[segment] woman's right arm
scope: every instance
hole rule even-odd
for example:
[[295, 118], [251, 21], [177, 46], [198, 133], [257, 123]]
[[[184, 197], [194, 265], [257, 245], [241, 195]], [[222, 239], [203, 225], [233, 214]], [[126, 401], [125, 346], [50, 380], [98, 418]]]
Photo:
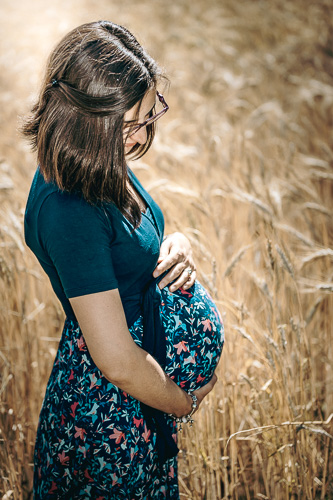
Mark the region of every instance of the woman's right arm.
[[[82, 331], [90, 353], [95, 363], [107, 379], [135, 398], [157, 409], [180, 416], [190, 412], [192, 399], [167, 376], [154, 358], [135, 344], [129, 332], [120, 296], [117, 288], [118, 284], [113, 267], [111, 243], [116, 236], [109, 218], [104, 211], [90, 205], [80, 198], [66, 193], [54, 193], [44, 201], [38, 217], [39, 237], [47, 254], [55, 267], [65, 293], [71, 304]], [[199, 402], [214, 384], [214, 380], [196, 392]]]
[[[117, 289], [80, 296], [69, 299], [85, 339], [89, 351], [96, 365], [110, 382], [140, 401], [152, 407], [167, 413], [171, 413], [178, 417], [188, 414], [191, 410], [192, 398], [167, 376], [161, 367], [152, 356], [135, 344], [128, 329], [119, 293]], [[215, 375], [210, 382], [195, 392], [199, 403], [213, 387], [216, 381]]]

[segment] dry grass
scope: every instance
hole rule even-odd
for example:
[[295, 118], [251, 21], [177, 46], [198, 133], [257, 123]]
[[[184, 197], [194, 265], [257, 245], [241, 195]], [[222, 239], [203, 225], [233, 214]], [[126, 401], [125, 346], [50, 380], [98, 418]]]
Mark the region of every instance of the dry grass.
[[168, 231], [183, 230], [193, 242], [201, 279], [214, 296], [226, 321], [226, 346], [220, 367], [217, 387], [204, 404], [193, 428], [185, 431], [181, 439], [180, 471], [181, 499], [333, 499], [333, 391], [332, 312], [333, 268], [332, 264], [333, 98], [333, 32], [328, 20], [333, 6], [331, 0], [253, 1], [182, 0], [171, 5], [158, 0], [113, 2], [61, 1], [47, 8], [40, 0], [27, 4], [6, 0], [2, 4], [2, 25], [6, 35], [1, 41], [1, 55], [0, 216], [0, 461], [2, 498], [31, 498], [32, 456], [35, 430], [42, 397], [57, 345], [63, 315], [40, 268], [22, 243], [22, 217], [25, 200], [35, 161], [16, 131], [16, 115], [26, 112], [31, 91], [36, 93], [43, 60], [54, 42], [71, 27], [90, 19], [107, 18], [128, 26], [167, 69], [172, 83], [168, 97], [170, 112], [164, 117], [154, 149], [134, 168], [164, 210]]

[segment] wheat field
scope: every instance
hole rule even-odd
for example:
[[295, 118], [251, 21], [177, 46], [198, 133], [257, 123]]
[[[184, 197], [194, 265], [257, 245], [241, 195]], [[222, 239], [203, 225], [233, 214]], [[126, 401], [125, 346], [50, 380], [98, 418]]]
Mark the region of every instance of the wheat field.
[[185, 429], [180, 438], [180, 486], [182, 499], [333, 499], [333, 330], [332, 323], [333, 299], [332, 189], [333, 177], [333, 2], [329, 0], [238, 0], [180, 0], [171, 4], [160, 0], [99, 0], [60, 0], [56, 2], [2, 0], [0, 7], [1, 30], [0, 77], [0, 453], [0, 494], [3, 499], [32, 499], [32, 456], [39, 410], [65, 318], [45, 276], [23, 241], [23, 218], [25, 202], [35, 167], [35, 158], [20, 135], [19, 126], [37, 94], [46, 56], [62, 35], [83, 22], [106, 18], [128, 27], [165, 70], [172, 84], [166, 93], [170, 110], [159, 124], [153, 149], [142, 159], [130, 165], [164, 211], [167, 232], [183, 231], [192, 241], [200, 278], [216, 301], [225, 321], [226, 341], [215, 388], [201, 406], [192, 428]]

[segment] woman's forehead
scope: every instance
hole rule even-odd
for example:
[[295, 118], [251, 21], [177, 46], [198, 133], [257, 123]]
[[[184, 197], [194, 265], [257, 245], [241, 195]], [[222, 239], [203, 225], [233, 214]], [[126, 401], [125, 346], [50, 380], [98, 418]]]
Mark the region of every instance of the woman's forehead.
[[145, 95], [142, 102], [141, 108], [146, 107], [149, 112], [154, 105], [155, 105], [156, 101], [156, 90], [154, 89], [150, 89]]

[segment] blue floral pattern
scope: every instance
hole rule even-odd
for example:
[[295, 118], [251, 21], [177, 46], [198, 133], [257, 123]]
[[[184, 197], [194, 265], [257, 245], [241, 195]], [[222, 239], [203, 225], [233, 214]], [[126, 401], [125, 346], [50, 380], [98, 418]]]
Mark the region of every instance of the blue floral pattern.
[[[48, 383], [39, 421], [35, 450], [34, 499], [92, 499], [96, 500], [131, 499], [179, 499], [176, 458], [170, 459], [162, 466], [158, 462], [156, 447], [156, 435], [148, 427], [141, 410], [140, 402], [115, 386], [104, 377], [91, 358], [78, 323], [67, 319], [65, 323], [54, 365]], [[160, 312], [167, 342], [167, 361], [166, 372], [175, 382], [186, 390], [199, 388], [211, 378], [221, 355], [224, 339], [222, 320], [216, 306], [203, 286], [198, 281], [188, 290], [179, 289], [172, 294], [166, 287], [162, 291], [162, 301], [160, 305]], [[141, 316], [129, 329], [136, 344], [141, 345], [143, 332]], [[176, 428], [173, 420], [167, 417], [173, 436], [176, 441]]]

